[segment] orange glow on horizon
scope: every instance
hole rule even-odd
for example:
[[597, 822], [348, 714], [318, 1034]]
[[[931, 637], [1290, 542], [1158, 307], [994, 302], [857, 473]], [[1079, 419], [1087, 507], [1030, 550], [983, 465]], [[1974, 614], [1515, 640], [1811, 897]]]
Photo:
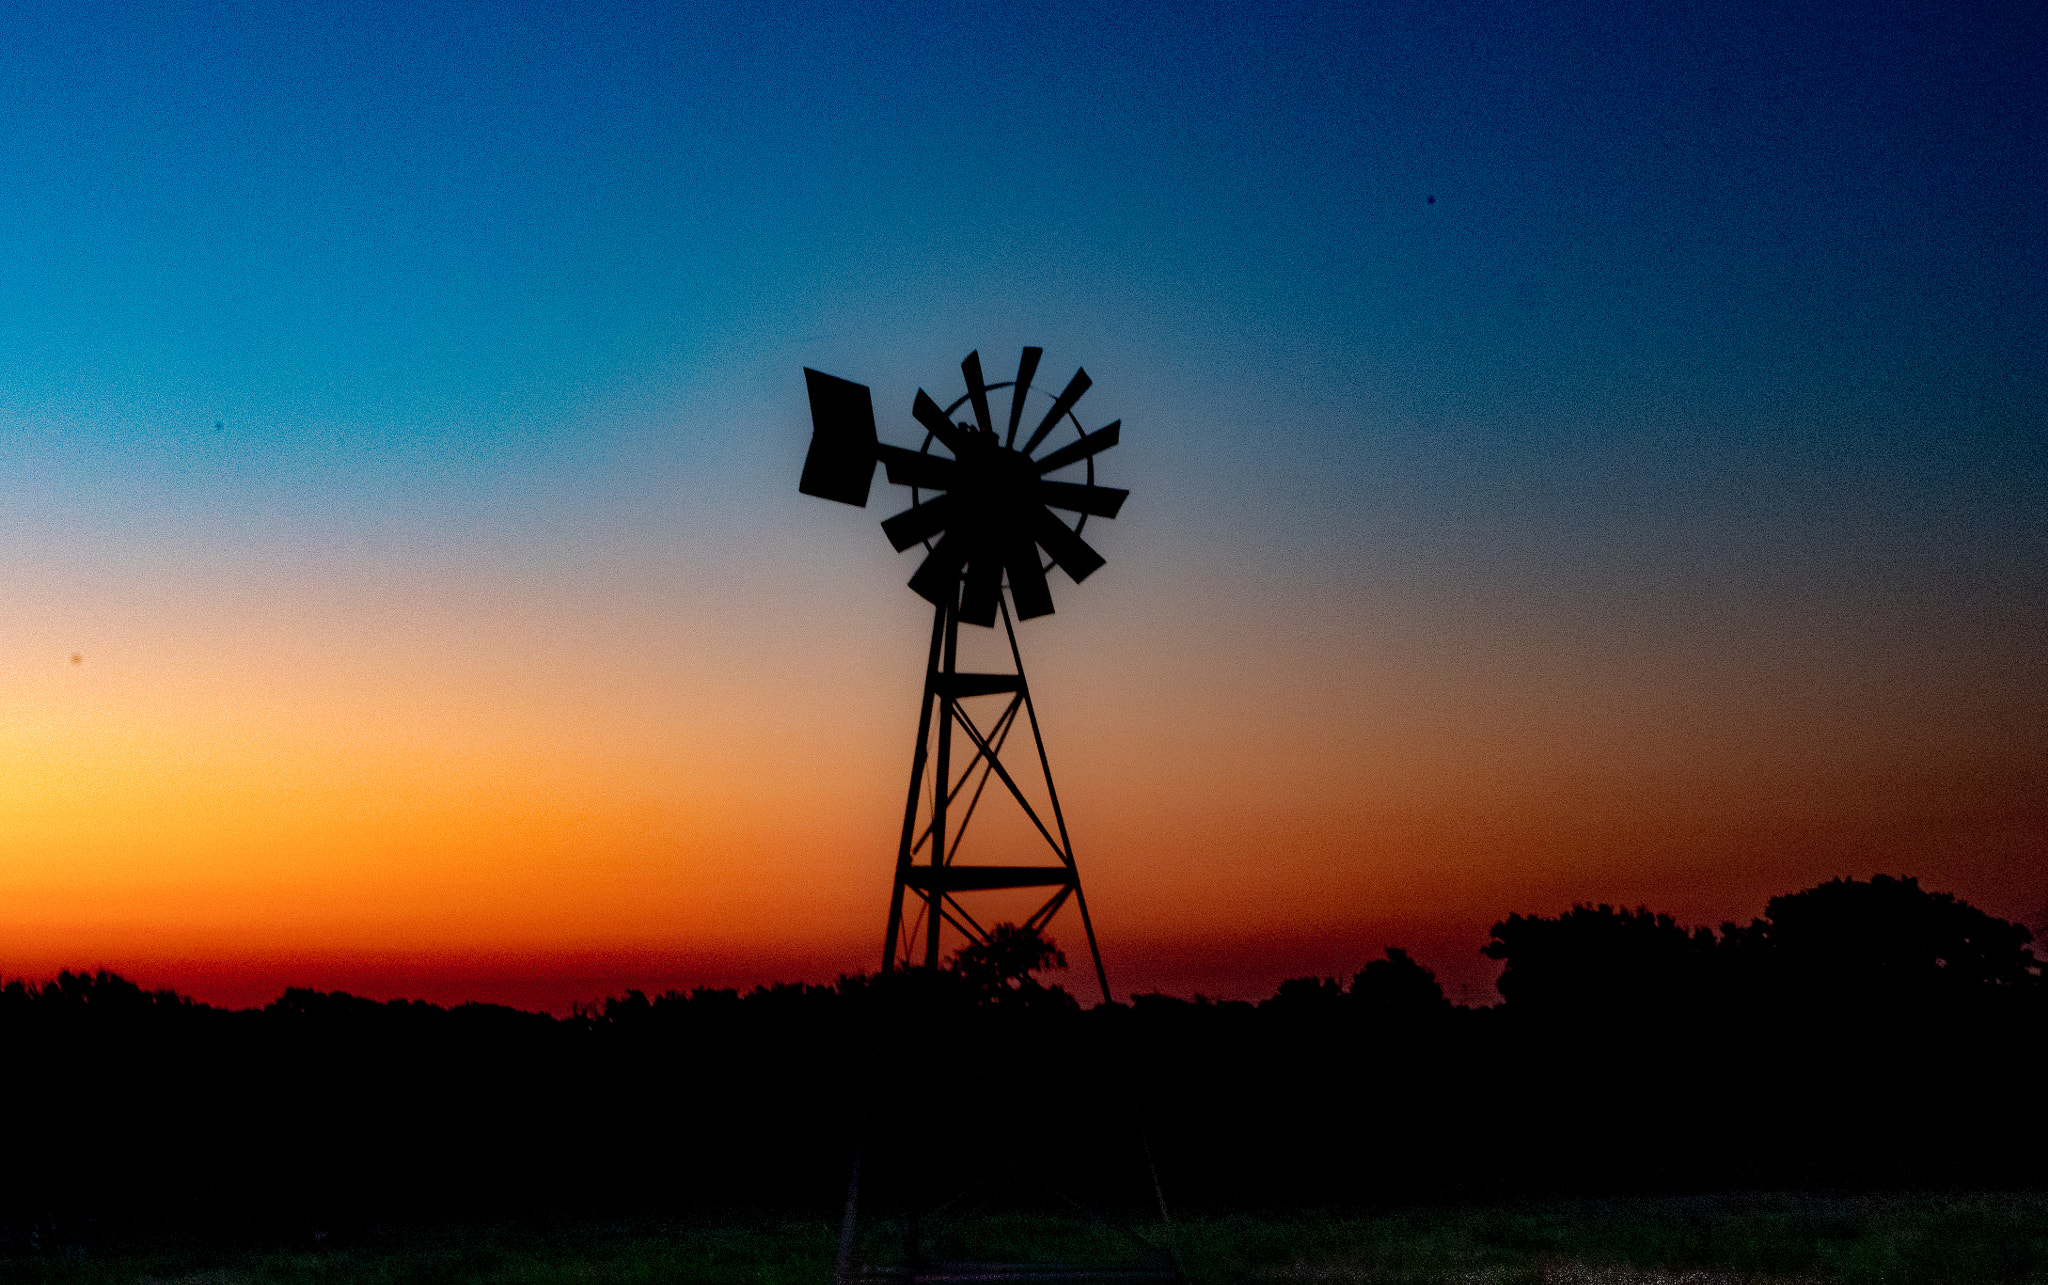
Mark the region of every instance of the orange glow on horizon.
[[[871, 966], [886, 899], [921, 659], [916, 605], [875, 620], [840, 620], [823, 648], [817, 620], [724, 627], [676, 607], [610, 606], [603, 637], [591, 639], [592, 603], [510, 579], [487, 594], [400, 582], [321, 601], [157, 618], [151, 646], [53, 644], [6, 672], [0, 753], [12, 767], [0, 791], [0, 973], [109, 964], [170, 985], [252, 1001], [289, 983], [357, 976], [449, 1000], [458, 981], [562, 1004], [583, 981], [657, 988], [801, 969], [805, 981]], [[1170, 605], [1122, 619], [1065, 618], [1025, 630], [1026, 658], [1094, 915], [1121, 989], [1161, 986], [1259, 995], [1288, 970], [1350, 973], [1386, 944], [1404, 944], [1482, 999], [1491, 974], [1475, 957], [1487, 924], [1513, 910], [1554, 912], [1577, 900], [1647, 902], [1698, 923], [1751, 916], [1768, 896], [1843, 873], [1909, 872], [2021, 919], [2041, 860], [2042, 804], [2027, 788], [2040, 731], [1985, 738], [1996, 692], [1972, 706], [1935, 682], [1870, 698], [1871, 672], [1814, 669], [1761, 676], [1693, 641], [1591, 664], [1564, 625], [1533, 626], [1511, 641], [1446, 650], [1427, 621], [1404, 634], [1359, 616], [1343, 631], [1291, 638], [1226, 618], [1170, 628]], [[990, 860], [1031, 839], [1019, 819], [977, 821]], [[1074, 958], [1080, 930], [1067, 914], [1053, 929]]]

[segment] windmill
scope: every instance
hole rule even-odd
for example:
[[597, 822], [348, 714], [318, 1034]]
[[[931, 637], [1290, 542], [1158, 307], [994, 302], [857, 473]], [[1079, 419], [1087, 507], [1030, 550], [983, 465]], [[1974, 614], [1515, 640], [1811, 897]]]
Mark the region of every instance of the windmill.
[[[1018, 646], [1015, 622], [1054, 612], [1047, 573], [1056, 567], [1077, 583], [1105, 564], [1081, 534], [1090, 517], [1115, 518], [1128, 492], [1095, 484], [1096, 458], [1119, 441], [1120, 420], [1088, 432], [1073, 411], [1092, 381], [1080, 369], [1020, 441], [1042, 349], [1026, 347], [1015, 380], [987, 384], [977, 351], [961, 362], [966, 392], [943, 407], [921, 388], [910, 411], [926, 435], [918, 450], [879, 441], [868, 387], [805, 368], [814, 431], [798, 489], [808, 494], [865, 508], [878, 464], [891, 483], [911, 488], [911, 505], [880, 524], [899, 554], [922, 544], [925, 553], [908, 584], [935, 609], [884, 945], [882, 973], [916, 962], [935, 970], [948, 928], [969, 942], [994, 945], [994, 934], [962, 902], [972, 894], [1025, 889], [1045, 894], [1023, 926], [1040, 933], [1071, 899], [1078, 910], [1105, 1004], [1110, 992]], [[843, 1218], [836, 1279], [840, 1282], [1081, 1279], [1162, 1282], [1184, 1279], [1170, 1263], [1111, 1273], [986, 1264], [924, 1264], [915, 1215], [907, 1224], [904, 1268], [855, 1273], [854, 1256], [861, 1176], [878, 1086], [899, 1079], [871, 1073]], [[964, 834], [993, 781], [1016, 802], [1051, 854], [1037, 864], [999, 865], [956, 861]], [[1011, 667], [1007, 673], [960, 669], [961, 625], [992, 629], [1000, 621]], [[1048, 811], [1038, 810], [1001, 754], [1020, 721], [1029, 727]], [[1008, 423], [1000, 433], [992, 417], [989, 393], [1010, 389]], [[927, 1143], [933, 1106], [927, 1096], [917, 1109]], [[956, 735], [966, 737], [965, 765], [955, 768]], [[1166, 1215], [1155, 1169], [1152, 1186]], [[971, 404], [971, 422], [953, 417]], [[906, 901], [919, 905], [906, 924]]]
[[[1041, 349], [1026, 347], [1015, 380], [987, 384], [977, 351], [960, 363], [967, 391], [944, 407], [919, 388], [910, 413], [926, 434], [916, 451], [879, 441], [869, 387], [805, 368], [814, 431], [798, 488], [804, 493], [865, 508], [878, 464], [891, 483], [911, 488], [911, 505], [880, 524], [895, 550], [926, 549], [908, 586], [935, 606], [923, 695], [890, 906], [882, 972], [917, 960], [936, 969], [944, 929], [987, 945], [991, 933], [962, 902], [967, 894], [1012, 889], [1045, 889], [1045, 899], [1023, 927], [1042, 931], [1071, 898], [1079, 912], [1105, 1003], [1110, 993], [1016, 639], [1015, 622], [1054, 612], [1047, 574], [1054, 566], [1078, 584], [1105, 563], [1081, 535], [1089, 518], [1115, 518], [1128, 492], [1095, 484], [1096, 457], [1119, 441], [1120, 420], [1088, 432], [1073, 411], [1092, 381], [1081, 369], [1020, 441]], [[1052, 859], [1034, 866], [956, 863], [961, 840], [992, 779], [1016, 801], [1050, 850]], [[1002, 623], [1013, 672], [963, 672], [958, 667], [960, 625], [992, 627]], [[1050, 816], [1035, 808], [1001, 753], [1021, 716], [1030, 729]], [[1008, 424], [1001, 432], [992, 417], [989, 393], [1010, 388]], [[956, 734], [966, 737], [965, 767], [956, 767]], [[906, 900], [920, 902], [914, 921], [905, 924]], [[1080, 468], [1083, 481], [1054, 477]], [[952, 418], [971, 404], [972, 422]]]

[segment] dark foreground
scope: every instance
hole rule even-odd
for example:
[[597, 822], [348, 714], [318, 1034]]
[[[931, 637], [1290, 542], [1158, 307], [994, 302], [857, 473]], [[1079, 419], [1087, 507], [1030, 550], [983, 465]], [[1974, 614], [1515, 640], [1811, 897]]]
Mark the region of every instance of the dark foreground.
[[1777, 897], [1752, 925], [1690, 930], [1652, 912], [1583, 906], [1556, 918], [1510, 916], [1492, 930], [1503, 1003], [1485, 1009], [1451, 1006], [1430, 973], [1396, 949], [1350, 980], [1295, 978], [1259, 1005], [1150, 996], [1085, 1009], [1053, 985], [1059, 951], [1033, 934], [998, 924], [1005, 950], [962, 950], [949, 968], [732, 991], [617, 996], [565, 1019], [472, 1003], [452, 1008], [292, 989], [263, 1010], [222, 1011], [104, 973], [0, 984], [0, 1094], [14, 1106], [0, 1152], [0, 1217], [203, 1225], [254, 1218], [276, 1225], [462, 1224], [549, 1210], [596, 1216], [742, 1207], [834, 1216], [859, 1149], [862, 1211], [878, 1218], [937, 1208], [961, 1191], [1012, 1182], [1005, 1209], [1068, 1199], [1094, 1209], [1220, 1210], [1389, 1207], [1398, 1204], [1501, 1208], [1512, 1202], [1769, 1190], [1891, 1192], [2019, 1190], [2041, 1184], [2048, 1145], [2048, 989], [2028, 931], [1907, 880], [1879, 876]]
[[[1732, 1285], [1736, 1282], [2048, 1282], [2048, 1194], [1831, 1196], [1810, 1193], [1523, 1203], [1355, 1212], [1201, 1216], [1178, 1221], [1171, 1237], [1191, 1281], [1248, 1281], [1564, 1283]], [[831, 1276], [837, 1229], [829, 1220], [730, 1215], [722, 1218], [609, 1220], [578, 1217], [206, 1233], [86, 1224], [6, 1227], [0, 1281], [60, 1285], [156, 1285], [353, 1285], [663, 1282], [826, 1282]], [[981, 1215], [926, 1230], [964, 1255], [1007, 1260], [1111, 1261], [1130, 1248], [1120, 1230], [1047, 1215]], [[878, 1224], [868, 1237], [869, 1256], [885, 1255], [898, 1227]], [[1146, 1236], [1164, 1236], [1157, 1224], [1135, 1229]]]

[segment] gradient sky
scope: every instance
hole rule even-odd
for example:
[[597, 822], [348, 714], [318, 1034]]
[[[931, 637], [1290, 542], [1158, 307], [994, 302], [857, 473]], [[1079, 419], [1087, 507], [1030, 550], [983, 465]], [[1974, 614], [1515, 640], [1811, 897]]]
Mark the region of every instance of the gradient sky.
[[1829, 876], [1900, 872], [2037, 926], [2048, 914], [2048, 28], [2039, 4], [1322, 6], [58, 5], [26, 0], [0, 43], [0, 974], [102, 964], [225, 1003], [263, 1002], [287, 984], [562, 1008], [621, 988], [827, 977], [876, 963], [929, 617], [875, 523], [901, 502], [886, 486], [866, 512], [799, 497], [806, 364], [873, 386], [885, 436], [912, 445], [911, 393], [956, 397], [970, 348], [1002, 379], [1025, 343], [1044, 346], [1048, 381], [1090, 369], [1084, 422], [1124, 421], [1101, 478], [1134, 492], [1120, 519], [1088, 528], [1110, 564], [1021, 633], [1115, 986], [1257, 997], [1288, 974], [1353, 971], [1386, 944], [1408, 944], [1465, 999], [1491, 994], [1478, 948], [1494, 918], [1608, 900], [1718, 923]]

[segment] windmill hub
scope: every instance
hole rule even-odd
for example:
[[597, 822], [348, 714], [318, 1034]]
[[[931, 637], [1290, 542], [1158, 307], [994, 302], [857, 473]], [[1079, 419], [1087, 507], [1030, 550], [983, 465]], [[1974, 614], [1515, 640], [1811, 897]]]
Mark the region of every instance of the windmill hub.
[[1004, 447], [991, 436], [962, 426], [961, 453], [957, 458], [958, 468], [953, 491], [963, 531], [979, 526], [985, 536], [1014, 527], [1026, 517], [1038, 479], [1034, 461], [1020, 451]]

